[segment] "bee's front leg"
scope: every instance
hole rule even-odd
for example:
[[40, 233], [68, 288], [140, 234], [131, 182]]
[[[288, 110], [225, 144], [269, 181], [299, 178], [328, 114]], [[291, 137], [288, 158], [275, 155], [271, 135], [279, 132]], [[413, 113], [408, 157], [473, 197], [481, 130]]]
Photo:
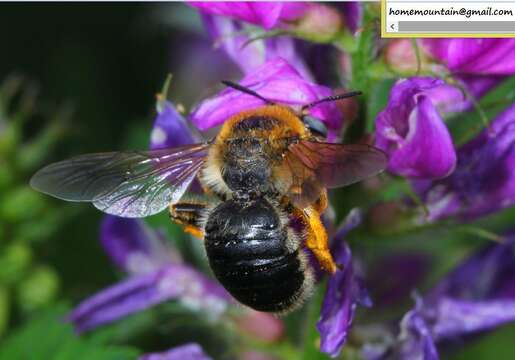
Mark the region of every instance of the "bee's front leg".
[[201, 220], [209, 204], [210, 203], [199, 200], [189, 200], [173, 204], [172, 203], [169, 208], [171, 220], [183, 227], [184, 231], [200, 239], [204, 239], [204, 233]]

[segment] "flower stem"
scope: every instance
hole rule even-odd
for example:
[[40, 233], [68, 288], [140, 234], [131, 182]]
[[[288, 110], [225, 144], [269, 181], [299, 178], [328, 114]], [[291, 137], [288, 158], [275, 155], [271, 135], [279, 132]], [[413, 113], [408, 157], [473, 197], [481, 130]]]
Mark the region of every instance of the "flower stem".
[[412, 37], [411, 41], [413, 49], [414, 49], [417, 63], [417, 66], [416, 75], [419, 76], [421, 72], [422, 67], [420, 50], [416, 39]]
[[457, 230], [463, 232], [478, 236], [478, 237], [482, 238], [499, 243], [501, 244], [505, 242], [505, 238], [504, 237], [483, 228], [477, 226], [469, 225], [463, 225], [459, 227], [458, 226]]

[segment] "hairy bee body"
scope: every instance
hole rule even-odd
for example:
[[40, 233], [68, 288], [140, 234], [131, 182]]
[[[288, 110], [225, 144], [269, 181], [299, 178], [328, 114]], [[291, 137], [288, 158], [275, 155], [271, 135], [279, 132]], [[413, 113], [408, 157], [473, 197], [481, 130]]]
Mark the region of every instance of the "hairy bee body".
[[[216, 143], [210, 150], [211, 160], [207, 164], [216, 164], [215, 167], [204, 169], [203, 177], [207, 186], [229, 199], [209, 211], [204, 227], [204, 238], [206, 250], [211, 269], [218, 280], [238, 301], [257, 310], [281, 313], [289, 311], [301, 304], [303, 299], [310, 293], [313, 283], [313, 277], [300, 244], [299, 236], [290, 227], [287, 213], [282, 209], [277, 200], [280, 191], [277, 186], [275, 167], [281, 162], [282, 156], [289, 144], [283, 139], [291, 139], [304, 134], [304, 128], [299, 119], [291, 118], [299, 122], [297, 127], [302, 133], [293, 129], [284, 119], [285, 108], [268, 109], [263, 113], [243, 114], [225, 124], [217, 138]], [[281, 112], [277, 117], [270, 109]], [[216, 179], [216, 183], [209, 180]]]
[[264, 311], [281, 313], [291, 310], [309, 294], [313, 284], [313, 277], [309, 268], [306, 264], [306, 259], [299, 246], [299, 240], [287, 223], [286, 216], [278, 211], [277, 207], [264, 197], [240, 199], [236, 198], [223, 202], [213, 209], [209, 215], [205, 227], [205, 246], [210, 265], [217, 279], [238, 301], [259, 311]]

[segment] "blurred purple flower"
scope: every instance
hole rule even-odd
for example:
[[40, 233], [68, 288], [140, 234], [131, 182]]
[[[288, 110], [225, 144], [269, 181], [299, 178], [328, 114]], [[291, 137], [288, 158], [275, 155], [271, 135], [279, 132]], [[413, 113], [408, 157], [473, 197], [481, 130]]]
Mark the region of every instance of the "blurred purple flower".
[[146, 354], [138, 358], [138, 360], [210, 360], [211, 358], [204, 353], [202, 349], [198, 344], [194, 343], [191, 343], [183, 345], [171, 349], [165, 352], [157, 353]]
[[151, 134], [150, 145], [150, 149], [158, 149], [181, 146], [200, 142], [202, 141], [201, 137], [198, 133], [198, 130], [193, 127], [193, 124], [189, 123], [176, 109], [174, 105], [170, 101], [163, 99], [163, 95], [158, 95], [157, 108], [157, 116], [154, 122]]
[[353, 320], [355, 310], [358, 304], [365, 306], [371, 306], [371, 302], [360, 280], [355, 273], [351, 258], [351, 252], [347, 244], [344, 240], [345, 235], [361, 223], [361, 213], [355, 208], [347, 217], [344, 223], [338, 231], [332, 241], [333, 245], [332, 251], [335, 262], [344, 266], [343, 270], [337, 271], [329, 280], [326, 293], [323, 301], [320, 318], [317, 324], [317, 328], [320, 334], [321, 339], [320, 350], [334, 357], [338, 356], [347, 338], [348, 332]]
[[463, 101], [463, 96], [460, 91], [455, 88], [445, 84], [442, 80], [424, 77], [414, 77], [407, 79], [399, 80], [391, 90], [387, 107], [376, 117], [376, 146], [386, 152], [389, 157], [388, 170], [395, 174], [411, 178], [428, 179], [446, 178], [454, 169], [456, 161], [456, 156], [451, 136], [439, 113], [439, 108], [443, 111], [454, 101]]
[[442, 341], [451, 341], [467, 335], [491, 329], [515, 321], [515, 290], [513, 285], [515, 281], [515, 237], [510, 236], [504, 244], [488, 246], [466, 260], [451, 272], [424, 298], [417, 298], [416, 306], [405, 315], [401, 323], [401, 329], [396, 342], [376, 353], [369, 352], [368, 360], [391, 359], [405, 360], [416, 358], [427, 360], [438, 359], [435, 343]]
[[447, 66], [452, 73], [461, 74], [506, 75], [515, 74], [515, 39], [423, 39], [421, 42], [423, 48], [429, 55], [442, 62]]
[[291, 37], [281, 36], [265, 39], [251, 41], [250, 34], [241, 33], [245, 26], [238, 21], [219, 16], [215, 16], [207, 14], [201, 14], [203, 21], [208, 33], [215, 43], [216, 46], [220, 46], [225, 52], [240, 68], [246, 74], [252, 72], [268, 61], [279, 57], [287, 60], [305, 79], [312, 80], [312, 75], [303, 60], [297, 53], [294, 40]]
[[294, 36], [317, 42], [330, 42], [338, 33], [342, 26], [342, 16], [335, 8], [323, 4], [312, 2], [216, 2], [190, 2], [190, 5], [197, 8], [205, 14], [223, 16], [232, 19], [260, 26], [266, 30], [277, 29], [285, 31]]
[[347, 1], [339, 3], [339, 5], [343, 11], [343, 15], [346, 27], [350, 30], [351, 33], [355, 34], [361, 25], [363, 20], [363, 4], [357, 1]]
[[493, 120], [490, 126], [473, 139], [458, 150], [458, 163], [455, 171], [449, 178], [438, 181], [417, 181], [413, 183], [417, 192], [426, 203], [429, 210], [428, 220], [432, 221], [451, 216], [456, 216], [466, 219], [470, 219], [497, 211], [515, 205], [515, 174], [513, 170], [515, 166], [515, 105], [512, 105]]
[[266, 29], [270, 29], [281, 26], [285, 22], [293, 21], [303, 16], [310, 4], [301, 2], [189, 2], [190, 5], [197, 8], [203, 12], [214, 15], [222, 15], [233, 19], [247, 22], [261, 26]]
[[180, 256], [175, 250], [168, 246], [162, 234], [151, 230], [145, 226], [142, 220], [129, 219], [112, 216], [106, 216], [101, 224], [100, 241], [105, 251], [111, 259], [121, 270], [131, 274], [141, 274], [151, 272], [170, 262], [176, 263], [180, 263]]
[[[371, 294], [374, 299], [378, 300], [373, 302], [376, 307], [381, 306], [389, 306], [401, 303], [409, 298], [415, 288], [421, 284], [430, 271], [431, 259], [427, 254], [410, 251], [402, 252], [398, 251], [375, 260], [369, 271], [367, 271], [367, 287], [371, 289]], [[388, 273], [387, 277], [384, 276]]]
[[[241, 80], [240, 84], [254, 90], [267, 99], [282, 104], [297, 107], [332, 94], [330, 88], [312, 83], [302, 78], [300, 74], [289, 64], [285, 60], [278, 58], [274, 60], [269, 61]], [[191, 115], [192, 121], [202, 130], [221, 124], [230, 117], [242, 111], [259, 107], [265, 105], [262, 100], [234, 89], [228, 88], [221, 92], [215, 97], [205, 100], [196, 107]], [[309, 111], [311, 115], [324, 121], [330, 132], [330, 137], [335, 137], [339, 132], [342, 126], [342, 117], [334, 102], [327, 102], [314, 107]]]
[[79, 333], [87, 331], [97, 327], [120, 319], [126, 316], [146, 309], [163, 302], [171, 300], [178, 300], [184, 305], [195, 310], [206, 310], [206, 313], [215, 318], [224, 312], [231, 298], [221, 286], [187, 265], [175, 262], [173, 258], [165, 259], [164, 254], [155, 250], [168, 248], [161, 237], [139, 220], [119, 218], [107, 215], [102, 228], [102, 242], [106, 250], [119, 266], [132, 272], [130, 259], [138, 255], [146, 260], [144, 266], [138, 266], [132, 277], [101, 291], [95, 295], [85, 300], [74, 309], [68, 318], [73, 324]]

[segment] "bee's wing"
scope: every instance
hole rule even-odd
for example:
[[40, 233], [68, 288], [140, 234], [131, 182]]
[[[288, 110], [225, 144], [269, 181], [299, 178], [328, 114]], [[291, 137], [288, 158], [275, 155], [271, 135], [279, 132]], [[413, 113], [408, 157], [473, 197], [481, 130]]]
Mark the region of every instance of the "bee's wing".
[[387, 165], [387, 157], [381, 150], [365, 144], [342, 144], [317, 142], [302, 140], [290, 146], [284, 160], [288, 165], [292, 174], [290, 191], [289, 195], [297, 205], [303, 207], [311, 204], [318, 199], [323, 188], [334, 188], [349, 185], [375, 175], [384, 170]]
[[183, 195], [203, 164], [207, 154], [208, 144], [196, 144], [181, 147], [147, 151], [136, 151], [87, 154], [49, 165], [38, 171], [32, 178], [30, 183], [33, 188], [39, 191], [63, 200], [89, 202], [102, 211], [107, 213], [124, 217], [144, 217], [160, 212], [170, 204], [178, 201]]

